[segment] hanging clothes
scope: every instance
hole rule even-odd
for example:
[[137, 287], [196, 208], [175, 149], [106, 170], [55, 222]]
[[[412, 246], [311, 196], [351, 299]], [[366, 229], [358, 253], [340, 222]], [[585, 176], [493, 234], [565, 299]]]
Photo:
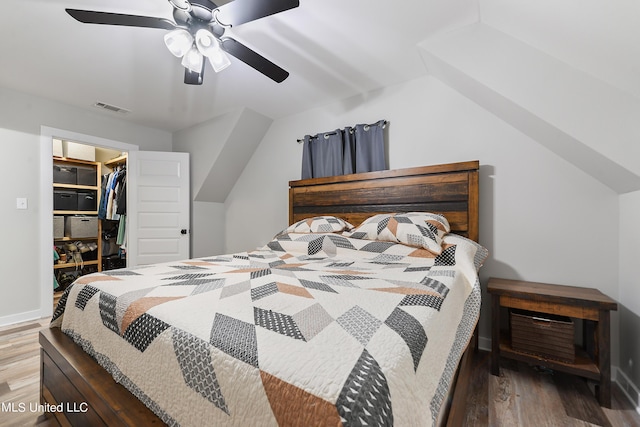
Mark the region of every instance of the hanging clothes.
[[117, 194], [116, 206], [117, 205], [116, 213], [122, 215], [126, 214], [126, 185], [127, 181], [126, 170], [123, 170], [120, 186], [119, 192]]
[[104, 176], [102, 183], [102, 196], [99, 211], [99, 218], [107, 221], [103, 222], [102, 244], [102, 271], [125, 267], [127, 235], [126, 230], [126, 190], [127, 174], [125, 165], [117, 165], [111, 173]]
[[102, 219], [110, 219], [109, 200], [112, 196], [114, 181], [117, 176], [117, 170], [105, 176], [107, 177], [104, 193], [101, 199], [101, 204], [99, 212], [99, 217]]
[[100, 205], [98, 211], [98, 219], [106, 219], [107, 198], [107, 194], [108, 190], [107, 191], [109, 181], [111, 177], [111, 174], [106, 174], [102, 176], [101, 186], [101, 190]]
[[118, 231], [116, 240], [116, 244], [121, 246], [126, 244], [126, 215], [122, 213], [119, 220]]
[[121, 214], [126, 213], [126, 168], [122, 167], [117, 167], [114, 171], [109, 174], [104, 175], [102, 179], [101, 197], [101, 201], [98, 213], [99, 219], [114, 220], [119, 220]]

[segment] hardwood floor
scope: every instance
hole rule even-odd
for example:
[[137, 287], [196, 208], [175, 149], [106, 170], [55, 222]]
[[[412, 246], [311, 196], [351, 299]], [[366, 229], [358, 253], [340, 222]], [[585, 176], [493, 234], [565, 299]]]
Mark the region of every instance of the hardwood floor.
[[[640, 426], [640, 415], [614, 383], [612, 396], [612, 409], [600, 408], [593, 394], [593, 386], [579, 378], [561, 373], [548, 371], [510, 360], [501, 360], [501, 377], [495, 377], [490, 374], [490, 358], [488, 352], [479, 352], [474, 359], [475, 367], [469, 400], [466, 426], [519, 426], [523, 427], [590, 426], [625, 427]], [[30, 405], [39, 403], [39, 357], [38, 330], [48, 326], [49, 319], [34, 321], [0, 328], [0, 401], [4, 406], [0, 407], [0, 427], [11, 426], [57, 426], [55, 420], [44, 418], [40, 412], [31, 412]], [[19, 412], [21, 402], [25, 407], [25, 412]], [[10, 412], [12, 402], [15, 412]]]
[[27, 322], [6, 327], [0, 329], [0, 405], [0, 426], [51, 426], [58, 425], [57, 422], [46, 419], [38, 409], [39, 399], [40, 353], [38, 341], [38, 333], [41, 328], [47, 326], [50, 319], [43, 319], [39, 321]]
[[479, 352], [474, 361], [476, 366], [467, 415], [467, 426], [517, 426], [521, 427], [560, 426], [567, 427], [590, 426], [627, 427], [640, 426], [640, 415], [616, 384], [612, 384], [612, 409], [600, 407], [594, 393], [594, 385], [581, 378], [511, 360], [501, 359], [500, 377], [490, 375], [490, 352]]

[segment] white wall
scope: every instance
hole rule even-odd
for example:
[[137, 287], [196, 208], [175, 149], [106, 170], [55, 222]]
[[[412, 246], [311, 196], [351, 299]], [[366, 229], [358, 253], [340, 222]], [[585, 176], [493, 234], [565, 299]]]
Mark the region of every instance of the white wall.
[[638, 192], [628, 193], [620, 196], [620, 301], [630, 310], [640, 316], [640, 277], [637, 264], [640, 257], [640, 223], [637, 218], [640, 218], [640, 191]]
[[214, 255], [223, 253], [225, 244], [225, 210], [223, 202], [226, 198], [271, 124], [271, 119], [247, 108], [242, 108], [219, 116], [195, 126], [173, 133], [173, 149], [189, 152], [191, 157], [192, 243], [192, 256], [199, 257]]
[[[640, 385], [640, 276], [637, 263], [640, 259], [640, 214], [640, 192], [634, 192], [620, 195], [620, 292], [619, 296], [620, 328], [620, 367], [623, 373], [636, 385]], [[640, 405], [636, 390], [636, 402]], [[627, 391], [633, 395], [631, 391]]]
[[[289, 180], [299, 179], [302, 148], [295, 140], [305, 135], [384, 118], [388, 120], [389, 165], [391, 169], [478, 159], [481, 163], [480, 184], [480, 242], [490, 250], [491, 256], [480, 273], [483, 283], [491, 276], [594, 287], [617, 300], [618, 265], [618, 196], [610, 189], [504, 122], [433, 78], [425, 77], [413, 81], [336, 102], [329, 105], [275, 121], [271, 127], [226, 201], [226, 252], [248, 250], [265, 243], [278, 231], [286, 226], [288, 218], [287, 185]], [[485, 300], [481, 322], [480, 336], [489, 337], [489, 311]], [[617, 335], [617, 319], [614, 315], [614, 342]], [[603, 268], [594, 268], [595, 257]], [[614, 343], [614, 365], [617, 356]]]
[[215, 161], [224, 147], [225, 143], [237, 120], [238, 112], [233, 112], [218, 116], [210, 120], [173, 133], [173, 148], [177, 151], [190, 152], [190, 158], [191, 190], [191, 200], [195, 200], [203, 185]]
[[236, 120], [236, 116], [232, 114], [226, 114], [203, 123], [184, 129], [173, 134], [173, 150], [190, 153], [190, 176], [191, 223], [191, 257], [201, 257], [223, 253], [224, 243], [224, 207], [222, 203], [215, 203], [207, 201], [196, 201], [196, 197], [206, 179], [215, 160], [224, 147], [224, 143]]
[[[130, 124], [104, 113], [92, 113], [37, 97], [5, 89], [0, 87], [0, 146], [5, 156], [3, 167], [3, 177], [5, 185], [0, 186], [0, 216], [3, 226], [3, 244], [0, 253], [0, 267], [3, 277], [0, 283], [0, 325], [39, 317], [41, 296], [39, 270], [41, 261], [39, 257], [40, 235], [39, 223], [40, 213], [40, 174], [49, 172], [40, 170], [40, 129], [42, 125], [100, 137], [136, 145], [145, 150], [171, 151], [171, 133]], [[26, 197], [28, 201], [28, 210], [16, 210], [16, 197]]]
[[[40, 302], [39, 247], [39, 212], [38, 208], [39, 196], [39, 140], [37, 136], [23, 132], [0, 128], [0, 141], [7, 160], [3, 166], [5, 185], [0, 186], [0, 216], [3, 226], [3, 246], [0, 252], [0, 269], [4, 278], [0, 281], [0, 291], [4, 296], [0, 301], [0, 325], [10, 323], [10, 318], [3, 322], [6, 317], [20, 313], [32, 313], [31, 317], [39, 317]], [[16, 197], [24, 197], [28, 199], [28, 210], [16, 210]]]
[[205, 202], [192, 201], [191, 210], [191, 258], [198, 258], [215, 255], [224, 254], [225, 220], [225, 211], [223, 203]]

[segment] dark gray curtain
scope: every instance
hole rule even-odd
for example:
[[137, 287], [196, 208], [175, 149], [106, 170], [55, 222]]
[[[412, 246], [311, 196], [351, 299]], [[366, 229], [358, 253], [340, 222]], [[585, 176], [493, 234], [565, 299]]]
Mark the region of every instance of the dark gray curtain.
[[383, 132], [386, 122], [380, 121], [372, 125], [356, 125], [354, 132], [355, 138], [355, 173], [384, 170], [387, 168], [386, 163], [384, 136]]
[[365, 124], [325, 133], [318, 134], [314, 136], [306, 135], [303, 141], [302, 179], [323, 177], [381, 170], [386, 170], [386, 161], [383, 129], [387, 122], [382, 120], [371, 125]]

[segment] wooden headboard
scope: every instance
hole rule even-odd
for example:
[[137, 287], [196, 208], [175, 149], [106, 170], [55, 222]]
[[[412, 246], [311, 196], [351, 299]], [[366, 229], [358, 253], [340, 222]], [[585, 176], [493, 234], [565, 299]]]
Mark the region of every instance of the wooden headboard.
[[423, 211], [443, 214], [448, 220], [454, 233], [463, 235], [478, 242], [478, 183], [479, 161], [464, 162], [384, 171], [291, 181], [289, 183], [289, 224], [308, 217], [323, 215], [333, 215], [356, 225], [372, 215], [380, 213]]

